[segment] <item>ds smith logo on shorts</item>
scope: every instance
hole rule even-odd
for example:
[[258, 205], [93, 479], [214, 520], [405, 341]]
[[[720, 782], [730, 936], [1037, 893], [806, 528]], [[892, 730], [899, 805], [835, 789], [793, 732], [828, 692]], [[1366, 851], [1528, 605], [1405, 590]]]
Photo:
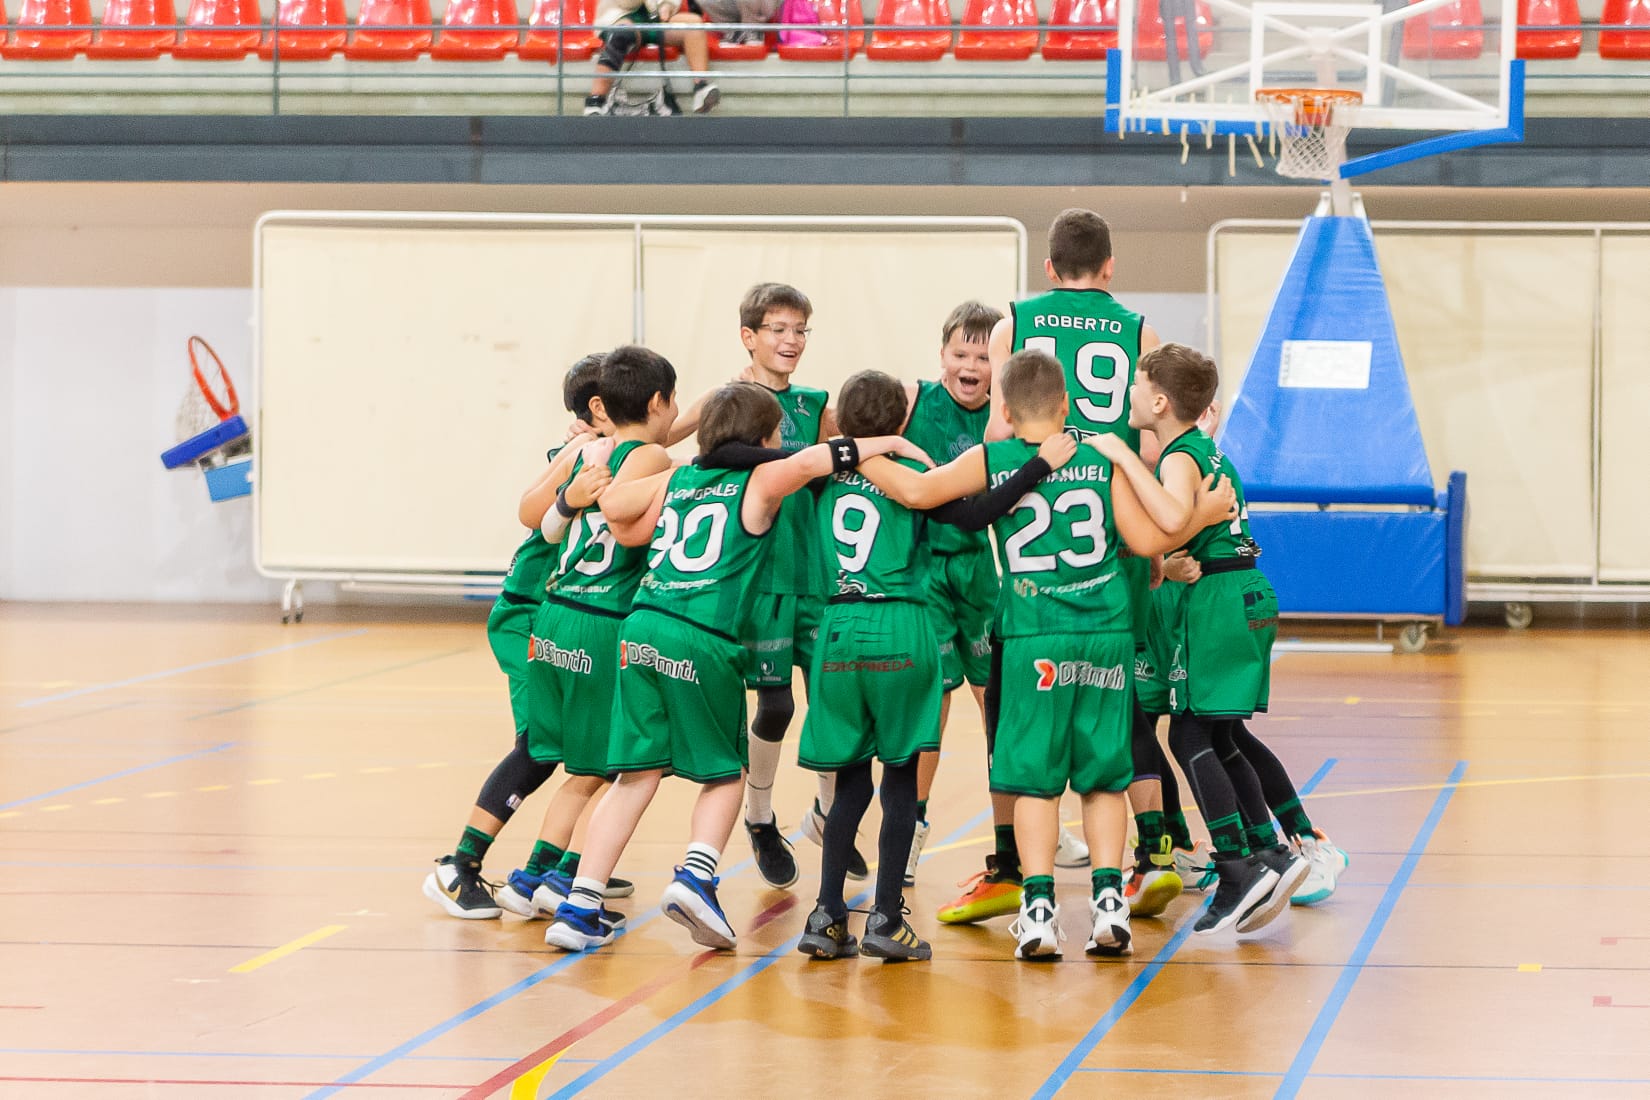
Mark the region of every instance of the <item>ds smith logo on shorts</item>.
[[619, 667], [623, 670], [633, 664], [654, 669], [663, 676], [687, 682], [699, 683], [697, 672], [691, 659], [676, 660], [665, 657], [650, 645], [620, 641]]
[[1125, 685], [1125, 676], [1122, 664], [1105, 667], [1096, 666], [1086, 661], [1063, 661], [1057, 662], [1045, 659], [1035, 659], [1033, 663], [1038, 676], [1037, 691], [1051, 691], [1056, 685], [1092, 687], [1113, 690], [1122, 690]]
[[576, 673], [587, 674], [591, 672], [592, 661], [588, 653], [581, 648], [569, 650], [558, 647], [551, 639], [535, 637], [530, 638], [530, 661], [544, 661], [555, 667]]

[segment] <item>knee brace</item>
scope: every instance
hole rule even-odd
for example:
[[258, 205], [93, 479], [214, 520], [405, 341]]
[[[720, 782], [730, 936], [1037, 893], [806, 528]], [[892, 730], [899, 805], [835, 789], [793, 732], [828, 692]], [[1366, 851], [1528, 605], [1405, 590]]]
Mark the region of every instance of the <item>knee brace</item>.
[[1156, 738], [1155, 721], [1136, 704], [1131, 723], [1131, 755], [1136, 781], [1161, 779], [1162, 754]]
[[525, 737], [518, 736], [515, 747], [495, 767], [482, 786], [475, 805], [502, 822], [508, 821], [523, 801], [543, 785], [553, 773], [556, 765], [540, 763], [533, 760], [526, 746]]
[[760, 687], [757, 692], [757, 710], [750, 723], [750, 733], [759, 740], [771, 743], [782, 741], [794, 715], [795, 705], [789, 686]]

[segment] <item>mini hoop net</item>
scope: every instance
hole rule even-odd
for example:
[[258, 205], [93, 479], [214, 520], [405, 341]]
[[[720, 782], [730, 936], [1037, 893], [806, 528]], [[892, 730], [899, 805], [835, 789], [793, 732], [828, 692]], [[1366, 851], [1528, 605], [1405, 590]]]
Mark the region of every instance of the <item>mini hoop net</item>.
[[179, 442], [192, 439], [239, 412], [238, 396], [217, 353], [203, 337], [191, 336], [187, 346], [192, 378], [178, 412], [175, 427]]
[[1275, 171], [1286, 177], [1329, 181], [1334, 179], [1346, 158], [1345, 143], [1356, 107], [1362, 103], [1362, 92], [1333, 88], [1263, 88], [1256, 91], [1256, 98], [1268, 115], [1273, 135], [1280, 149]]

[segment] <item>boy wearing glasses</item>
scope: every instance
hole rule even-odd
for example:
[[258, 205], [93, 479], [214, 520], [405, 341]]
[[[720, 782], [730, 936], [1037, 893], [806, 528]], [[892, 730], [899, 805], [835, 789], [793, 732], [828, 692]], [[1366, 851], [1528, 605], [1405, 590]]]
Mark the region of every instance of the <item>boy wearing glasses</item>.
[[[746, 684], [757, 692], [757, 707], [750, 724], [745, 824], [760, 875], [773, 888], [789, 888], [799, 877], [793, 850], [778, 828], [771, 797], [783, 739], [795, 713], [791, 669], [809, 670], [827, 591], [811, 497], [799, 495], [783, 501], [774, 525], [779, 550], [755, 581], [755, 597], [741, 633], [751, 659]], [[738, 379], [757, 383], [771, 392], [781, 405], [781, 447], [793, 451], [830, 439], [837, 431], [826, 390], [792, 384], [792, 378], [806, 349], [812, 305], [806, 294], [784, 283], [761, 283], [749, 288], [740, 304], [740, 339], [751, 360]], [[819, 797], [802, 825], [805, 834], [822, 845], [824, 819], [834, 799], [835, 774], [819, 773]], [[677, 421], [672, 443], [697, 429], [702, 398]], [[863, 880], [868, 874], [863, 856], [855, 849], [849, 860], [849, 877]]]

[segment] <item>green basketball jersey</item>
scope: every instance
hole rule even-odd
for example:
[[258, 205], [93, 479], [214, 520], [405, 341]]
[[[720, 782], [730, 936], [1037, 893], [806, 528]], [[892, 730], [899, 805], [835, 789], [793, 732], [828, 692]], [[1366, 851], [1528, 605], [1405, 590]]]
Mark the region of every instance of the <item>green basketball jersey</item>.
[[1203, 529], [1191, 538], [1184, 548], [1200, 563], [1225, 559], [1258, 557], [1261, 551], [1250, 535], [1246, 502], [1240, 476], [1206, 433], [1194, 426], [1163, 447], [1156, 471], [1161, 479], [1162, 462], [1172, 453], [1182, 453], [1192, 457], [1202, 476], [1228, 477], [1237, 498], [1238, 516], [1233, 521], [1217, 523]]
[[[562, 552], [549, 581], [548, 594], [612, 616], [628, 614], [647, 559], [646, 548], [621, 546], [614, 539], [599, 508], [582, 509], [569, 527], [562, 545]], [[607, 463], [615, 477], [626, 458], [644, 444], [634, 440], [617, 443]], [[582, 457], [574, 466], [575, 476], [583, 464]]]
[[[938, 466], [947, 464], [982, 442], [990, 416], [989, 403], [976, 410], [970, 410], [959, 404], [940, 382], [918, 381], [918, 391], [904, 436], [928, 453]], [[989, 537], [984, 531], [970, 532], [945, 524], [931, 524], [928, 528], [929, 545], [934, 553], [946, 555], [982, 550], [989, 547]]]
[[[926, 518], [888, 498], [882, 491], [855, 470], [832, 475], [821, 495], [815, 512], [832, 596], [857, 596], [923, 601], [930, 556], [923, 538]], [[896, 457], [895, 461], [913, 470], [922, 470], [921, 464]]]
[[[1096, 633], [1131, 630], [1129, 587], [1119, 568], [1119, 541], [1110, 507], [1111, 462], [1084, 446], [1072, 461], [1040, 482], [1007, 515], [993, 524], [1004, 571], [998, 606], [999, 632], [1004, 638], [1056, 633]], [[1017, 438], [984, 445], [990, 485], [999, 485], [1038, 453], [1038, 446]]]
[[664, 503], [648, 553], [647, 572], [642, 576], [634, 606], [657, 609], [734, 640], [755, 592], [758, 576], [763, 570], [773, 538], [753, 535], [744, 529], [740, 510], [752, 471], [706, 469], [690, 465], [676, 469], [669, 479]]
[[1058, 288], [1010, 306], [1013, 323], [1013, 351], [1039, 350], [1055, 356], [1065, 370], [1070, 404], [1067, 425], [1089, 435], [1116, 433], [1138, 451], [1139, 431], [1128, 427], [1129, 393], [1139, 356], [1143, 317], [1121, 306], [1107, 290]]
[[[782, 502], [773, 530], [780, 552], [774, 555], [771, 566], [758, 581], [758, 591], [770, 594], [825, 594], [813, 513], [813, 500], [808, 494], [794, 494]], [[783, 447], [791, 451], [819, 443], [823, 414], [830, 398], [826, 390], [793, 385], [785, 389], [773, 391], [782, 409], [781, 434]]]
[[[509, 568], [502, 581], [501, 595], [508, 597], [511, 603], [542, 602], [547, 582], [551, 575], [554, 552], [552, 545], [545, 541], [539, 529], [533, 529], [513, 554]], [[547, 460], [552, 462], [562, 448], [558, 446], [547, 451]]]

